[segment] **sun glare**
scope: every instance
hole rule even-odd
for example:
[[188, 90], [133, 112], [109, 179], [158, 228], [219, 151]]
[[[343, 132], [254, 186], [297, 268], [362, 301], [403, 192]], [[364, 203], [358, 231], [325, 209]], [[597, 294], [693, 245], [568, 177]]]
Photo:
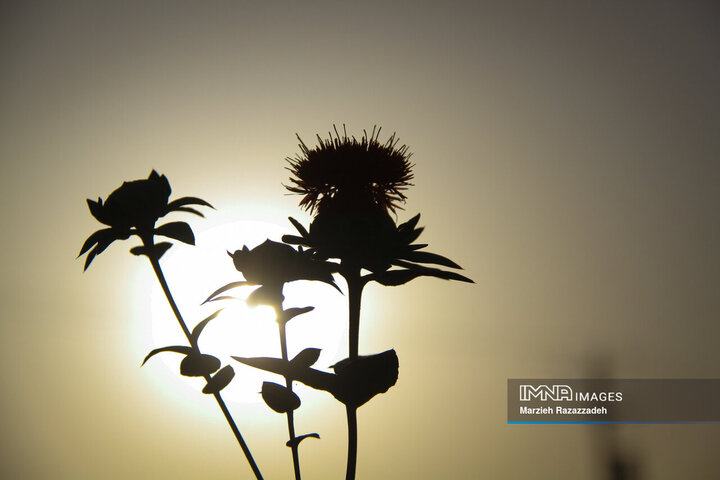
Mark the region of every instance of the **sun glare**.
[[[239, 287], [226, 293], [236, 298], [201, 305], [211, 292], [228, 283], [242, 279], [242, 274], [235, 269], [227, 251], [232, 252], [247, 245], [250, 249], [268, 239], [279, 241], [281, 236], [292, 229], [261, 222], [236, 222], [205, 230], [196, 231], [196, 247], [175, 247], [160, 260], [171, 290], [190, 329], [217, 310], [222, 308], [222, 312], [207, 325], [200, 338], [199, 345], [202, 351], [220, 358], [224, 365], [231, 364], [236, 374], [234, 380], [223, 391], [223, 397], [229, 401], [247, 403], [262, 401], [259, 393], [263, 380], [282, 383], [280, 377], [242, 365], [231, 359], [231, 355], [248, 357], [257, 356], [280, 357], [280, 343], [274, 309], [264, 306], [250, 307], [244, 301], [255, 287]], [[288, 352], [291, 358], [304, 348], [313, 347], [323, 349], [316, 368], [325, 369], [342, 358], [341, 345], [345, 344], [344, 320], [347, 314], [346, 299], [330, 286], [320, 282], [298, 281], [286, 285], [284, 308], [314, 306], [315, 310], [292, 320], [287, 326]], [[154, 287], [152, 302], [152, 328], [153, 348], [169, 345], [188, 345], [186, 340], [159, 287]], [[182, 356], [174, 353], [163, 353], [157, 356], [162, 359], [171, 375], [179, 377], [179, 366]], [[199, 391], [204, 385], [204, 379], [180, 377]]]

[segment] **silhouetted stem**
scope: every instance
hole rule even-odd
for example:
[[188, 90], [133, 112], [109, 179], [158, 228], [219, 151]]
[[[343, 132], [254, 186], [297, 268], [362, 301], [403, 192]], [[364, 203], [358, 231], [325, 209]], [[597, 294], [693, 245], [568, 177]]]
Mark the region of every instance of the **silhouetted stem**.
[[[348, 285], [349, 338], [349, 357], [351, 360], [357, 358], [359, 354], [359, 329], [362, 291], [366, 282], [361, 276], [360, 268], [353, 268], [345, 271], [344, 276]], [[357, 453], [357, 408], [353, 406], [346, 406], [348, 430], [348, 450], [347, 459], [346, 480], [354, 480], [356, 471]]]
[[[286, 323], [284, 320], [278, 322], [282, 358], [284, 361], [288, 361], [286, 333]], [[301, 476], [299, 460], [299, 444], [295, 443], [291, 446], [295, 480], [300, 480]], [[286, 413], [287, 417], [288, 431], [290, 441], [295, 440], [294, 416], [294, 412], [291, 410]], [[292, 380], [286, 377], [286, 385], [289, 391], [292, 392]]]
[[346, 406], [348, 431], [348, 451], [346, 475], [346, 480], [354, 480], [355, 478], [357, 457], [357, 408], [353, 406]]
[[[177, 306], [171, 293], [157, 258], [149, 257], [154, 271], [169, 304], [180, 326], [188, 340], [192, 348], [200, 352], [197, 344], [193, 339], [191, 334]], [[244, 440], [219, 392], [213, 394], [224, 416], [244, 453], [257, 480], [262, 480], [263, 478], [259, 469], [247, 445]], [[210, 375], [203, 376], [208, 383], [211, 379]]]
[[360, 316], [362, 291], [365, 284], [364, 280], [360, 277], [360, 270], [356, 269], [347, 273], [345, 277], [348, 285], [349, 328], [349, 359], [355, 359], [358, 357], [359, 347], [359, 334]]

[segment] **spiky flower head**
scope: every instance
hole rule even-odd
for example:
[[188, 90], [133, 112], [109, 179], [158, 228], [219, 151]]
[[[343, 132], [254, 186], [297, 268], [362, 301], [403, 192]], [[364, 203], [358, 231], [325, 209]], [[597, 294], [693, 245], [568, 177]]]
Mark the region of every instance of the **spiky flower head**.
[[406, 199], [404, 193], [413, 178], [412, 165], [409, 161], [411, 155], [406, 145], [397, 146], [399, 142], [394, 133], [382, 144], [379, 139], [381, 128], [374, 127], [370, 135], [363, 129], [363, 135], [359, 140], [354, 136], [348, 137], [344, 124], [342, 137], [335, 126], [327, 139], [317, 136], [318, 143], [317, 147], [309, 148], [298, 135], [301, 153], [293, 158], [286, 158], [290, 165], [287, 169], [294, 175], [289, 180], [293, 183], [285, 187], [290, 191], [304, 196], [299, 204], [312, 212], [319, 212], [330, 209], [336, 210], [355, 209], [370, 206], [380, 207], [386, 211], [395, 212]]

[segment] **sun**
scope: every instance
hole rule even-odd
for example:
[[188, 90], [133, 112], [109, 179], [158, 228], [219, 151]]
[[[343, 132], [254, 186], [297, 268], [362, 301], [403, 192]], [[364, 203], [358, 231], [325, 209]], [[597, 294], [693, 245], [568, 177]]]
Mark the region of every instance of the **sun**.
[[[263, 222], [251, 221], [240, 221], [196, 232], [196, 248], [173, 248], [160, 260], [173, 295], [190, 329], [217, 310], [223, 309], [205, 328], [199, 340], [200, 351], [218, 357], [224, 365], [231, 365], [237, 374], [230, 385], [222, 391], [226, 401], [245, 403], [261, 402], [260, 392], [263, 381], [280, 381], [279, 377], [238, 363], [229, 357], [234, 356], [246, 357], [259, 356], [280, 357], [280, 341], [274, 309], [266, 306], [250, 307], [244, 301], [255, 287], [240, 287], [227, 293], [237, 298], [201, 304], [211, 292], [228, 283], [242, 279], [242, 274], [235, 269], [231, 259], [227, 254], [243, 247], [253, 248], [267, 239], [278, 241], [283, 234], [289, 233], [290, 229]], [[347, 341], [343, 325], [348, 312], [345, 297], [328, 285], [321, 282], [298, 281], [286, 285], [284, 308], [314, 306], [315, 310], [291, 320], [287, 326], [288, 353], [291, 358], [306, 347], [321, 348], [321, 356], [316, 364], [318, 368], [325, 369], [342, 358], [341, 346]], [[154, 287], [152, 302], [152, 334], [153, 348], [169, 345], [188, 345], [186, 340], [159, 287]], [[164, 353], [159, 356], [174, 376], [180, 377], [179, 367], [182, 356], [174, 353]], [[186, 384], [199, 391], [204, 387], [204, 379], [182, 377]]]

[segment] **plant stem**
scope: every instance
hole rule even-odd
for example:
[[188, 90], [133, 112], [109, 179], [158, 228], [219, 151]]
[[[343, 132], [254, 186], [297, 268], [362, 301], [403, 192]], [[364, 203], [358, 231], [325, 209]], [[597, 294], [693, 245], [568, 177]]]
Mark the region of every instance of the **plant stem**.
[[[349, 358], [352, 360], [357, 359], [359, 354], [359, 329], [362, 291], [366, 282], [361, 276], [360, 268], [349, 268], [344, 273], [348, 288], [349, 335]], [[346, 480], [354, 480], [356, 471], [358, 435], [357, 426], [357, 407], [348, 405], [346, 407], [348, 431], [348, 450], [347, 459]]]
[[346, 480], [354, 480], [355, 478], [357, 457], [357, 407], [348, 405], [346, 407], [348, 431], [348, 451], [346, 475]]
[[[199, 352], [198, 343], [194, 341], [190, 332], [183, 318], [171, 293], [157, 258], [149, 257], [151, 264], [168, 302], [180, 326], [188, 340], [192, 348]], [[247, 445], [244, 440], [219, 392], [213, 394], [224, 416], [244, 453], [247, 460], [257, 480], [263, 480], [261, 473]], [[210, 380], [210, 375], [203, 376], [208, 383]]]
[[360, 276], [360, 268], [346, 272], [345, 278], [348, 285], [348, 301], [349, 323], [349, 358], [352, 360], [358, 358], [359, 346], [359, 329], [362, 291], [365, 284], [364, 280]]
[[[278, 322], [282, 359], [287, 362], [288, 360], [286, 333], [286, 325], [285, 318], [281, 315]], [[299, 444], [295, 443], [291, 447], [295, 479], [300, 480], [301, 476], [299, 460]], [[291, 410], [286, 413], [287, 417], [288, 431], [290, 441], [294, 441], [296, 437], [295, 435], [294, 418], [294, 411]], [[292, 392], [292, 380], [286, 376], [286, 385], [289, 391]]]

